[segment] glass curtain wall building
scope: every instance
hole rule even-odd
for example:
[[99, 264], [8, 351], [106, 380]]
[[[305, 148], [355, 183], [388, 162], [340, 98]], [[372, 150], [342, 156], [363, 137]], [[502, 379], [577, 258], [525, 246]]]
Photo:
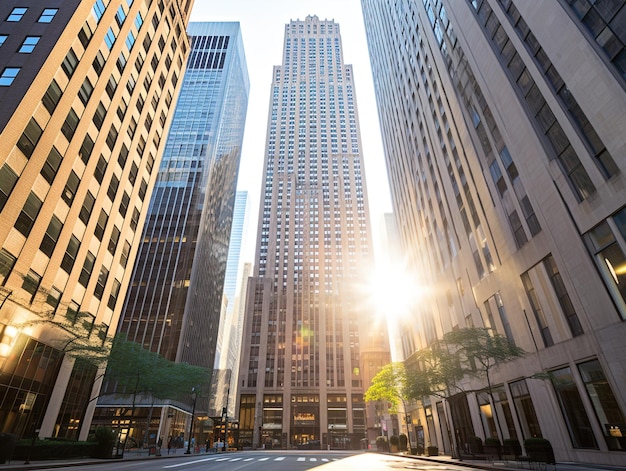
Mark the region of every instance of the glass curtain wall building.
[[436, 0], [402, 1], [362, 0], [394, 208], [402, 241], [411, 264], [419, 268], [431, 294], [417, 314], [401, 327], [404, 358], [410, 363], [414, 352], [427, 347], [449, 330], [471, 326], [484, 327], [503, 335], [527, 352], [524, 357], [495, 371], [492, 395], [480, 381], [468, 381], [464, 388], [477, 392], [456, 395], [445, 402], [432, 396], [414, 411], [429, 442], [448, 452], [469, 442], [471, 436], [525, 439], [539, 435], [550, 439], [558, 461], [624, 463], [626, 396], [622, 387], [626, 358], [621, 339], [626, 335], [624, 275], [626, 264], [626, 183], [624, 176], [626, 149], [623, 126], [626, 101], [624, 20], [626, 16], [625, 2], [474, 0], [460, 1]]
[[[233, 22], [190, 23], [188, 30], [191, 49], [184, 78], [150, 205], [143, 235], [118, 330], [132, 340], [170, 360], [204, 367], [213, 371], [228, 251], [249, 89], [248, 73], [239, 23]], [[159, 436], [166, 444], [169, 436], [177, 437], [189, 430], [187, 423], [192, 404], [168, 408], [168, 404], [155, 404], [154, 411], [147, 398], [135, 415], [145, 422], [150, 411], [153, 415], [148, 429], [155, 442]], [[109, 423], [119, 412], [118, 408], [129, 406], [129, 399], [117, 396], [112, 384], [107, 396], [98, 401], [98, 423]], [[198, 397], [196, 411], [207, 413], [206, 391]], [[196, 428], [199, 443], [204, 443], [201, 429]], [[142, 440], [143, 430], [135, 430], [137, 440]]]
[[101, 381], [95, 365], [104, 359], [105, 351], [96, 360], [87, 357], [115, 333], [147, 210], [189, 47], [185, 31], [192, 1], [138, 0], [58, 0], [52, 2], [6, 0], [0, 3], [0, 247], [0, 430], [29, 438], [33, 435], [86, 440]]
[[371, 268], [372, 248], [355, 85], [352, 67], [344, 63], [339, 24], [309, 15], [305, 20], [292, 21], [286, 25], [282, 65], [274, 67], [272, 80], [254, 275], [248, 283], [238, 401], [240, 446], [335, 448], [358, 447], [366, 432], [363, 396], [367, 381], [362, 374], [360, 350], [373, 338], [384, 343], [385, 330], [376, 328], [356, 289], [359, 279]]

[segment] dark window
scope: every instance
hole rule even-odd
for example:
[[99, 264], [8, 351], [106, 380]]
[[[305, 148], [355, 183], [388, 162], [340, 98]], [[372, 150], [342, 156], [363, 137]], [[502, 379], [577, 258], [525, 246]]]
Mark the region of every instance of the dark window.
[[141, 201], [143, 201], [145, 197], [147, 189], [147, 183], [145, 179], [143, 177], [142, 179], [138, 195]]
[[138, 170], [138, 168], [135, 162], [133, 162], [131, 166], [131, 169], [128, 177], [131, 184], [132, 185], [134, 185], [136, 181]]
[[2, 285], [4, 285], [15, 264], [17, 259], [10, 253], [6, 249], [2, 248], [0, 251], [0, 278], [2, 282]]
[[108, 245], [108, 250], [111, 254], [115, 254], [116, 249], [119, 239], [120, 235], [120, 231], [115, 225], [112, 230], [111, 236]]
[[56, 107], [62, 95], [62, 91], [59, 86], [57, 82], [53, 79], [42, 99], [42, 102], [50, 114], [52, 114]]
[[45, 302], [53, 308], [53, 313], [55, 313], [60, 303], [60, 300], [62, 296], [62, 292], [60, 290], [53, 286], [47, 294]]
[[62, 132], [69, 141], [71, 140], [75, 132], [79, 122], [79, 118], [75, 111], [71, 108], [61, 129]]
[[61, 263], [61, 268], [69, 274], [71, 271], [73, 266], [80, 246], [80, 242], [76, 236], [72, 235], [67, 248], [63, 259]]
[[41, 174], [51, 186], [55, 178], [61, 164], [62, 157], [56, 147], [52, 146], [48, 155], [48, 157], [45, 162], [41, 168]]
[[102, 155], [99, 158], [98, 162], [95, 169], [94, 170], [94, 175], [97, 181], [101, 184], [103, 180], [106, 170], [107, 166], [107, 162]]
[[125, 53], [122, 51], [119, 56], [116, 62], [116, 66], [121, 75], [121, 72], [122, 74], [127, 63], [127, 59]]
[[68, 53], [62, 63], [61, 66], [68, 78], [71, 78], [78, 64], [78, 58], [71, 47]]
[[96, 286], [94, 290], [94, 295], [97, 299], [101, 300], [103, 295], [104, 289], [105, 288], [109, 273], [109, 270], [105, 267], [101, 267], [100, 273], [98, 279]]
[[124, 267], [126, 267], [130, 253], [131, 246], [129, 242], [125, 240], [120, 260], [120, 264]]
[[138, 209], [134, 207], [133, 213], [131, 219], [130, 226], [133, 231], [136, 231], [140, 215], [140, 213]]
[[105, 61], [104, 57], [101, 52], [99, 50], [92, 64], [93, 69], [94, 69], [99, 77], [102, 72], [104, 67]]
[[63, 192], [61, 197], [70, 207], [73, 202], [76, 192], [80, 183], [80, 180], [77, 174], [72, 170], [69, 176]]
[[30, 269], [24, 278], [22, 284], [22, 288], [31, 295], [30, 299], [30, 303], [32, 303], [39, 288], [42, 278], [41, 276], [31, 269]]
[[0, 212], [3, 209], [17, 181], [18, 177], [8, 164], [4, 164], [0, 169]]
[[10, 86], [13, 82], [22, 68], [10, 67], [5, 68], [0, 76], [0, 86]]
[[35, 147], [37, 144], [42, 134], [42, 130], [34, 118], [31, 118], [26, 128], [17, 143], [17, 147], [23, 152], [26, 157], [30, 157], [34, 151]]
[[42, 241], [40, 245], [40, 250], [49, 257], [51, 257], [62, 229], [63, 225], [57, 216], [53, 215], [50, 222]]
[[123, 143], [118, 157], [118, 162], [121, 168], [125, 168], [124, 167], [128, 158], [129, 150], [125, 143]]
[[85, 78], [85, 79], [78, 93], [78, 95], [81, 101], [84, 105], [88, 105], [87, 104], [91, 95], [93, 91], [93, 86], [88, 78]]
[[85, 23], [78, 35], [78, 37], [83, 47], [86, 49], [88, 45], [93, 34], [93, 33], [88, 23]]
[[127, 106], [128, 106], [124, 98], [122, 96], [122, 101], [121, 99], [120, 104], [117, 109], [117, 116], [122, 122], [124, 118], [127, 110]]
[[100, 130], [103, 124], [104, 120], [106, 116], [106, 109], [103, 103], [101, 102], [100, 102], [95, 112], [93, 117], [93, 121], [97, 128]]
[[119, 281], [116, 279], [114, 279], [112, 286], [111, 292], [107, 305], [111, 310], [114, 310], [118, 298], [121, 285]]
[[94, 234], [98, 240], [102, 241], [102, 240], [104, 233], [108, 220], [108, 214], [104, 211], [106, 210], [102, 209], [98, 218], [98, 220], [96, 226], [94, 230]]
[[42, 13], [39, 18], [38, 21], [40, 23], [51, 23], [58, 11], [58, 8], [46, 8]]
[[118, 84], [116, 79], [112, 76], [111, 76], [108, 81], [106, 87], [106, 91], [108, 96], [112, 99], [113, 97]]
[[108, 189], [107, 194], [110, 200], [113, 201], [115, 198], [119, 185], [119, 180], [116, 175], [112, 175], [110, 184]]
[[27, 238], [33, 226], [42, 204], [42, 201], [31, 191], [17, 219], [14, 227]]
[[91, 156], [94, 147], [94, 143], [89, 134], [86, 134], [80, 149], [79, 152], [82, 161], [87, 164]]
[[119, 210], [120, 214], [124, 217], [126, 216], [130, 199], [129, 195], [125, 192], [124, 192], [121, 200]]
[[78, 281], [83, 287], [87, 287], [95, 262], [95, 257], [92, 253], [88, 251], [81, 272], [79, 276]]
[[108, 134], [106, 140], [107, 145], [111, 151], [112, 151], [115, 145], [118, 135], [118, 130], [114, 127], [116, 126], [112, 124]]
[[80, 211], [79, 214], [79, 219], [86, 224], [88, 223], [89, 219], [95, 203], [95, 198], [90, 191], [88, 191]]
[[576, 312], [555, 261], [553, 257], [549, 256], [544, 261], [544, 265], [556, 294], [557, 298], [565, 316], [573, 336], [581, 335], [584, 333]]

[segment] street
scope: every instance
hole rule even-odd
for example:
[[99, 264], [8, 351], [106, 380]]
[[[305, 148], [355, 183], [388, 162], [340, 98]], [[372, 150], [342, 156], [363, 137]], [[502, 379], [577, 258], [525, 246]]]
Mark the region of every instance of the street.
[[118, 471], [130, 470], [135, 471], [203, 471], [207, 470], [230, 471], [240, 470], [259, 471], [297, 471], [314, 469], [322, 471], [344, 471], [348, 470], [359, 471], [410, 470], [421, 470], [446, 471], [467, 469], [466, 467], [447, 463], [436, 463], [412, 458], [374, 453], [343, 451], [260, 450], [258, 451], [232, 452], [220, 454], [204, 454], [157, 458], [144, 460], [110, 461], [102, 464], [76, 465], [54, 468], [61, 470], [65, 469], [75, 471], [101, 471], [114, 469]]

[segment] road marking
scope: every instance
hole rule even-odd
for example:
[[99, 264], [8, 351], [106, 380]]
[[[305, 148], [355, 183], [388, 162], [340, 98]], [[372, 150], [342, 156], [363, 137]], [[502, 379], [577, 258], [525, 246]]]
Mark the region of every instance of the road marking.
[[326, 462], [330, 461], [326, 458], [322, 458], [321, 461]]
[[231, 458], [221, 458], [219, 459], [215, 459], [216, 462], [228, 461]]
[[234, 458], [230, 460], [230, 462], [234, 462], [238, 461], [242, 459], [241, 457], [237, 458]]
[[317, 462], [317, 458], [310, 458], [310, 461], [315, 462]]
[[200, 460], [196, 460], [188, 462], [181, 463], [173, 465], [164, 466], [164, 468], [175, 468], [192, 464], [215, 460], [215, 457], [210, 457], [212, 458], [208, 458]]
[[285, 460], [286, 457], [278, 457], [273, 460], [275, 461], [281, 461]]
[[296, 460], [299, 461], [306, 461], [306, 458], [304, 457], [300, 457]]
[[264, 457], [266, 458], [261, 458], [257, 461], [265, 461], [269, 460], [269, 457]]

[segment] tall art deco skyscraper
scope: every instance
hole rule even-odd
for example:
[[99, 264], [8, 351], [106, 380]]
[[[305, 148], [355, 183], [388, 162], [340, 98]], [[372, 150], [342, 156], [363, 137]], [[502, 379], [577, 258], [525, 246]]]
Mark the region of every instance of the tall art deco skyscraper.
[[[120, 322], [119, 331], [148, 350], [159, 353], [170, 361], [183, 362], [213, 370], [226, 266], [235, 200], [237, 180], [249, 90], [247, 67], [239, 22], [189, 23], [190, 53], [184, 78], [150, 205], [142, 239]], [[152, 411], [153, 404], [148, 403], [137, 413], [145, 418], [148, 410], [161, 419], [150, 433], [165, 439], [186, 432], [185, 417], [180, 408], [168, 409], [167, 404], [156, 404], [158, 411]], [[110, 394], [99, 401], [99, 419], [104, 425], [116, 406], [128, 406], [129, 400]]]
[[3, 0], [0, 7], [0, 431], [29, 437], [37, 433], [42, 437], [86, 438], [100, 384], [94, 363], [74, 361], [115, 333], [164, 144], [189, 47], [185, 31], [192, 0], [56, 0], [52, 2]]
[[557, 460], [623, 464], [626, 432], [625, 351], [626, 317], [626, 145], [624, 129], [626, 102], [626, 3], [565, 0], [542, 2], [519, 0], [431, 0], [407, 1], [362, 0], [392, 193], [393, 205], [409, 265], [421, 268], [428, 295], [413, 318], [406, 318], [401, 345], [410, 364], [412, 354], [431, 345], [447, 331], [476, 326], [501, 334], [526, 351], [523, 357], [494, 370], [489, 390], [485, 380], [465, 380], [463, 391], [444, 401], [437, 397], [426, 398], [412, 414], [416, 427], [420, 418], [426, 440], [447, 452], [470, 441], [471, 436], [525, 439], [541, 435], [551, 441]]
[[344, 64], [339, 27], [335, 22], [309, 16], [303, 21], [292, 21], [286, 25], [282, 65], [274, 67], [272, 81], [254, 276], [248, 283], [243, 353], [239, 381], [239, 420], [241, 445], [293, 446], [306, 443], [319, 448], [322, 442], [341, 447], [352, 446], [365, 436], [364, 385], [360, 362], [360, 352], [372, 326], [368, 311], [360, 302], [359, 279], [370, 266], [372, 251], [367, 199], [355, 88], [352, 66]]

